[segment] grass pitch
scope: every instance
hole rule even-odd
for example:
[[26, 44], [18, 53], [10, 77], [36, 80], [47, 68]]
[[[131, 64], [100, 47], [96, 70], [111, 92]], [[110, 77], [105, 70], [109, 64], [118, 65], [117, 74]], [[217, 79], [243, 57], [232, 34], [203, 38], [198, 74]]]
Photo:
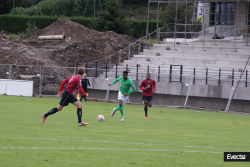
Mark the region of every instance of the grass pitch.
[[[250, 115], [244, 115], [203, 111], [177, 109], [161, 107], [153, 107], [149, 109], [149, 118], [145, 120], [144, 115], [143, 106], [135, 105], [124, 105], [124, 113], [126, 118], [124, 122], [120, 122], [121, 116], [119, 110], [112, 118], [110, 115], [112, 109], [118, 105], [113, 103], [89, 102], [87, 103], [83, 102], [83, 121], [90, 123], [85, 127], [77, 127], [77, 120], [76, 107], [70, 104], [61, 111], [47, 118], [45, 124], [41, 124], [41, 114], [47, 112], [52, 108], [56, 107], [60, 99], [50, 98], [35, 98], [4, 96], [0, 96], [0, 166], [26, 166], [47, 166], [59, 167], [66, 166], [105, 166], [110, 167], [127, 166], [146, 167], [151, 166], [155, 167], [172, 166], [179, 166], [183, 167], [190, 166], [194, 167], [209, 166], [250, 166], [250, 162], [223, 162], [223, 152], [230, 152], [250, 151], [250, 135], [249, 131], [250, 123]], [[97, 122], [97, 116], [101, 114], [105, 116], [105, 122]]]

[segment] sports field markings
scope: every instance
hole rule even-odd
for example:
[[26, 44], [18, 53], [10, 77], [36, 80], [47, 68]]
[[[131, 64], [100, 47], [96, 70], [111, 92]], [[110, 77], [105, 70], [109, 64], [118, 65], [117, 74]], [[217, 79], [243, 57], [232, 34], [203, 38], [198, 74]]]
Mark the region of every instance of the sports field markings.
[[[90, 140], [78, 140], [66, 139], [62, 139], [46, 138], [10, 138], [13, 139], [17, 139], [32, 140], [47, 140], [62, 141], [72, 141], [87, 142], [92, 142], [105, 143], [109, 143], [124, 144], [128, 144], [143, 145], [148, 145], [163, 146], [171, 146], [166, 144], [162, 144], [146, 143], [136, 143], [126, 142], [122, 142], [106, 141]], [[181, 147], [194, 148], [200, 148], [211, 149], [215, 149], [211, 147], [209, 147], [195, 146], [191, 146], [177, 145], [177, 147]], [[4, 138], [6, 137], [1, 137]]]
[[159, 152], [180, 152], [197, 153], [220, 153], [222, 154], [224, 152], [217, 152], [207, 151], [209, 152], [203, 151], [189, 151], [177, 150], [155, 149], [130, 149], [124, 148], [126, 149], [110, 148], [92, 148], [76, 147], [44, 147], [0, 147], [0, 149], [26, 149], [31, 150], [38, 149], [55, 150], [105, 150], [122, 151], [145, 151], [154, 152], [152, 151]]
[[212, 147], [207, 147], [195, 146], [183, 146], [179, 145], [179, 147], [184, 147], [197, 148], [205, 148], [212, 149]]

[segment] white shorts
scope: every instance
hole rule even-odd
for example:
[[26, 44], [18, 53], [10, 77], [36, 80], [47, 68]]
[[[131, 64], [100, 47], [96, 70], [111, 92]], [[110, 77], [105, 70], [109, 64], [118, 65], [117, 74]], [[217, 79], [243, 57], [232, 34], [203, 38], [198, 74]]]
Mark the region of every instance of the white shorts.
[[126, 96], [126, 97], [123, 95], [122, 94], [119, 90], [118, 95], [118, 100], [122, 100], [123, 101], [122, 104], [123, 106], [125, 104], [129, 97], [130, 96]]

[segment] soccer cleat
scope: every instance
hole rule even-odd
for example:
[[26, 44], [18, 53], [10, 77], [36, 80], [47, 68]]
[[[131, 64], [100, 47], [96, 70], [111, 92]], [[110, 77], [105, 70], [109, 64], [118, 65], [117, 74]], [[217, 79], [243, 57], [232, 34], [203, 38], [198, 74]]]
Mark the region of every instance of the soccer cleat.
[[121, 121], [122, 123], [124, 121], [125, 117], [126, 116], [122, 116]]
[[79, 125], [77, 126], [85, 126], [89, 124], [87, 123], [82, 122], [77, 124]]
[[113, 110], [111, 114], [112, 118], [114, 116], [115, 112], [115, 108], [113, 108]]
[[46, 114], [42, 114], [42, 119], [41, 120], [43, 124], [44, 124], [46, 117], [44, 115]]
[[145, 116], [145, 118], [148, 118], [148, 116]]

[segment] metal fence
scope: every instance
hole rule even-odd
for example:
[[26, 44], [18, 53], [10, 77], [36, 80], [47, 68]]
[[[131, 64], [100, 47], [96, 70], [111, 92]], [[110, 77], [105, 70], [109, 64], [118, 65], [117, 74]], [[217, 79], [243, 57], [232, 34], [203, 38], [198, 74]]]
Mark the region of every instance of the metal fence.
[[[151, 78], [159, 82], [164, 82], [169, 83], [173, 82], [186, 83], [190, 83], [190, 76], [193, 76], [192, 84], [217, 85], [222, 85], [233, 86], [235, 81], [241, 79], [241, 82], [239, 82], [238, 86], [243, 87], [248, 87], [250, 81], [248, 78], [248, 70], [241, 71], [229, 70], [222, 70], [220, 69], [216, 70], [207, 68], [203, 69], [191, 68], [187, 68], [181, 65], [170, 65], [169, 67], [165, 67], [157, 66], [159, 67], [142, 66], [138, 64], [135, 66], [130, 66], [126, 65], [122, 66], [118, 66], [117, 64], [109, 66], [108, 68], [108, 64], [102, 64], [103, 69], [95, 68], [86, 68], [85, 71], [88, 77], [92, 77], [111, 78], [115, 79], [122, 75], [122, 72], [126, 69], [129, 73], [129, 77], [133, 80], [141, 80], [145, 79], [147, 73], [151, 73]], [[33, 92], [39, 96], [44, 95], [56, 95], [62, 81], [63, 80], [72, 76], [76, 75], [76, 71], [78, 67], [64, 67], [42, 66], [23, 65], [5, 64], [0, 64], [0, 79], [29, 80], [34, 82], [34, 87]]]
[[[99, 77], [108, 79], [110, 83], [112, 80], [121, 76], [124, 70], [130, 71], [129, 77], [134, 80], [140, 80], [145, 79], [147, 72], [151, 73], [151, 78], [152, 78], [159, 82], [163, 82], [168, 83], [175, 82], [184, 83], [189, 87], [186, 96], [184, 107], [185, 109], [191, 88], [194, 84], [221, 85], [229, 85], [233, 87], [231, 91], [226, 109], [228, 111], [232, 100], [236, 90], [238, 86], [244, 87], [248, 87], [250, 80], [248, 80], [248, 71], [240, 72], [221, 70], [215, 71], [206, 69], [201, 70], [193, 69], [189, 71], [181, 65], [180, 66], [176, 65], [172, 66], [172, 65], [168, 68], [163, 68], [159, 67], [155, 69], [149, 66], [145, 67], [142, 67], [138, 65], [135, 67], [128, 67], [127, 65], [121, 68], [121, 66], [114, 65], [113, 68], [108, 68], [107, 64], [104, 64], [105, 69], [91, 68], [86, 68], [85, 71], [88, 77]], [[39, 95], [39, 97], [42, 95], [56, 95], [60, 86], [61, 82], [65, 79], [75, 75], [78, 67], [64, 67], [42, 66], [21, 65], [7, 64], [0, 64], [0, 79], [28, 80], [34, 82], [33, 91], [35, 95]], [[108, 100], [109, 94], [109, 87], [107, 87], [106, 101]], [[147, 70], [143, 69], [140, 68], [147, 68]], [[229, 78], [229, 74], [231, 74]]]

